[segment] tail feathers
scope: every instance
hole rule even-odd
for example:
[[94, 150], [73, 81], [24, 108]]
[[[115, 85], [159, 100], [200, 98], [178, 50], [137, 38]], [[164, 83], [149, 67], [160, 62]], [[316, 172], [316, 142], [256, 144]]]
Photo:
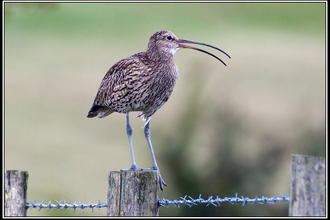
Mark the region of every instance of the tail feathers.
[[89, 111], [87, 116], [88, 118], [92, 118], [96, 116], [99, 116], [97, 117], [101, 118], [105, 117], [114, 112], [114, 110], [110, 108], [103, 106], [97, 105], [93, 105], [91, 109]]

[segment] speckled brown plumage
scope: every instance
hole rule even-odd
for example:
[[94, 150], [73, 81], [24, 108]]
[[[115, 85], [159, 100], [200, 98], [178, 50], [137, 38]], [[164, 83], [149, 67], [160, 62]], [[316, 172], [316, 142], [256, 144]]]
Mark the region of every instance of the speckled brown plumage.
[[174, 64], [163, 66], [156, 62], [148, 60], [145, 52], [141, 52], [118, 62], [112, 67], [109, 70], [103, 79], [93, 104], [95, 106], [101, 106], [103, 107], [95, 111], [90, 111], [88, 117], [93, 116], [105, 117], [115, 111], [121, 113], [126, 113], [132, 111], [141, 111], [140, 115], [147, 119], [151, 117], [168, 99], [170, 96], [178, 76], [178, 71], [172, 59], [168, 61]]
[[178, 71], [173, 58], [174, 54], [170, 53], [166, 56], [161, 56], [156, 53], [163, 53], [154, 46], [154, 42], [161, 37], [166, 36], [167, 32], [164, 32], [163, 35], [154, 35], [151, 37], [147, 52], [141, 52], [122, 60], [113, 65], [106, 74], [102, 81], [94, 101], [93, 106], [87, 117], [104, 117], [114, 112], [125, 113], [132, 111], [140, 111], [139, 117], [143, 116], [147, 120], [169, 99], [178, 76]]
[[[158, 167], [153, 152], [150, 139], [149, 126], [150, 118], [169, 98], [172, 92], [178, 76], [178, 69], [174, 62], [174, 55], [177, 50], [183, 48], [188, 48], [197, 50], [208, 54], [216, 58], [226, 65], [223, 61], [214, 55], [206, 51], [193, 47], [181, 43], [191, 43], [205, 45], [216, 49], [224, 53], [230, 58], [229, 55], [214, 46], [198, 42], [179, 39], [170, 31], [160, 31], [153, 34], [150, 38], [147, 50], [133, 55], [114, 64], [108, 71], [104, 77], [94, 100], [93, 105], [88, 113], [87, 117], [91, 118], [97, 116], [101, 118], [105, 117], [114, 112], [122, 113], [126, 113], [127, 117], [127, 133], [129, 138], [132, 158], [132, 166], [129, 170], [146, 170], [137, 167], [135, 163], [133, 149], [131, 139], [132, 131], [129, 124], [128, 114], [132, 111], [140, 111], [139, 117], [143, 117], [146, 121], [145, 128], [145, 133], [150, 149], [153, 162], [151, 169], [158, 170]], [[159, 174], [160, 189], [163, 189], [162, 185], [166, 185]]]

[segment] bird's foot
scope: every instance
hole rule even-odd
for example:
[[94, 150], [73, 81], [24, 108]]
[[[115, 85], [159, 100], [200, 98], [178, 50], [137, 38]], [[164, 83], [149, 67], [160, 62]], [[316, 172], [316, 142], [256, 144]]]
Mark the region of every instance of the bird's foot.
[[163, 179], [162, 178], [160, 172], [159, 174], [159, 182], [160, 188], [163, 192], [163, 185], [167, 186], [167, 185]]
[[132, 165], [129, 169], [121, 169], [121, 171], [142, 171], [145, 169], [140, 168], [136, 165]]
[[158, 167], [152, 167], [150, 168], [142, 169], [142, 171], [158, 171], [159, 175], [159, 182], [160, 188], [163, 192], [163, 186], [167, 186], [167, 185], [163, 179], [162, 178]]

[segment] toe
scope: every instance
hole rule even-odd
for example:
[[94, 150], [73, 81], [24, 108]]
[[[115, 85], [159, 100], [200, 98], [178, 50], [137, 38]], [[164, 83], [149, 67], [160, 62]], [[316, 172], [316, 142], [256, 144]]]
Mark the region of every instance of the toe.
[[159, 175], [159, 182], [160, 188], [163, 192], [163, 185], [166, 186], [168, 185], [165, 183], [165, 182], [162, 178], [160, 174]]

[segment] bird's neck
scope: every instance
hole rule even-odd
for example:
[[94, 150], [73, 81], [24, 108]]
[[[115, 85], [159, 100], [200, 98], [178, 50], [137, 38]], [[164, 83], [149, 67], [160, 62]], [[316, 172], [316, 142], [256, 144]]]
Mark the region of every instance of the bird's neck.
[[[169, 56], [162, 56], [158, 54], [153, 51], [151, 54], [151, 52], [147, 50], [147, 51], [143, 53], [143, 60], [145, 60], [147, 64], [153, 66], [157, 73], [162, 74], [168, 75], [168, 77], [174, 80], [174, 83], [178, 77], [178, 69], [174, 62], [174, 57], [173, 55]], [[140, 60], [142, 60], [141, 57]]]
[[174, 64], [174, 54], [170, 52], [166, 51], [160, 51], [155, 48], [148, 48], [146, 52], [146, 56], [150, 61], [167, 64], [170, 65]]

